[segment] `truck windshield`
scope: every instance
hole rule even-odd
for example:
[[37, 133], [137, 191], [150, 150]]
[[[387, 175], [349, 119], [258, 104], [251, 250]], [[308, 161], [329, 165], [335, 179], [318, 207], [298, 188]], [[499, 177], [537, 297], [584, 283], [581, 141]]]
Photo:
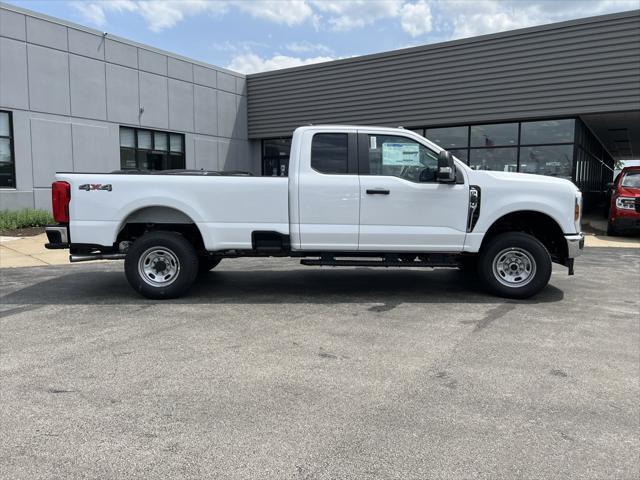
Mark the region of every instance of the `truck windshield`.
[[627, 172], [624, 176], [622, 180], [621, 186], [631, 188], [640, 188], [640, 171], [636, 171], [632, 172]]

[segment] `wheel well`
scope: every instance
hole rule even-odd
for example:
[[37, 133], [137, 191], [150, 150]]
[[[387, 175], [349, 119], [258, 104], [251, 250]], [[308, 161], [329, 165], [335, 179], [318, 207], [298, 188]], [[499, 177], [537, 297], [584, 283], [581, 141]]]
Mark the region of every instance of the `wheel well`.
[[485, 235], [482, 242], [481, 249], [494, 237], [499, 234], [507, 232], [516, 231], [527, 233], [535, 237], [546, 247], [554, 261], [561, 263], [565, 260], [568, 254], [566, 241], [562, 229], [554, 219], [544, 213], [533, 211], [517, 211], [505, 215], [494, 222]]
[[198, 252], [204, 252], [205, 248], [202, 235], [198, 227], [189, 216], [179, 210], [168, 207], [153, 206], [151, 207], [145, 207], [135, 211], [128, 215], [124, 221], [116, 239], [116, 243], [115, 247], [118, 248], [119, 243], [123, 241], [134, 241], [146, 233], [152, 231], [170, 231], [179, 233], [192, 243]]

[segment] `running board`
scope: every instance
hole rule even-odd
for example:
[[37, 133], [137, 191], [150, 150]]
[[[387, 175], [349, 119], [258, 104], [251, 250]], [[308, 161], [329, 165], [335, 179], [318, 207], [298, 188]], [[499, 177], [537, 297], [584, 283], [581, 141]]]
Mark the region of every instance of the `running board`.
[[300, 264], [307, 266], [370, 267], [430, 267], [457, 268], [460, 264], [457, 255], [441, 254], [433, 254], [429, 255], [416, 255], [412, 258], [409, 256], [402, 256], [396, 255], [381, 257], [375, 260], [355, 259], [351, 258], [343, 259], [338, 259], [332, 256], [323, 256], [318, 259], [301, 259]]

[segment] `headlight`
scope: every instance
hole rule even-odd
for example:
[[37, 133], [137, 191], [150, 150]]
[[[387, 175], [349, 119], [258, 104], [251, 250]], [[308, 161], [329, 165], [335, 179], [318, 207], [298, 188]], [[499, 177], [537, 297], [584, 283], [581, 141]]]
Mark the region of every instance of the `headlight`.
[[616, 207], [620, 209], [630, 210], [634, 210], [635, 208], [635, 199], [632, 197], [618, 197], [616, 200]]

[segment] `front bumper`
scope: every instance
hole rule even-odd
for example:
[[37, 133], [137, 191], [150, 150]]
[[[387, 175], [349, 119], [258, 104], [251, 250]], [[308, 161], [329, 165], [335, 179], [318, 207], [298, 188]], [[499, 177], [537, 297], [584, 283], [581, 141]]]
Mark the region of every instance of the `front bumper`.
[[567, 243], [567, 258], [574, 258], [580, 255], [584, 247], [584, 234], [580, 233], [578, 234], [564, 235]]
[[584, 247], [584, 234], [580, 233], [578, 234], [564, 235], [567, 243], [567, 257], [565, 260], [564, 264], [568, 269], [568, 275], [574, 275], [574, 259], [581, 254]]

